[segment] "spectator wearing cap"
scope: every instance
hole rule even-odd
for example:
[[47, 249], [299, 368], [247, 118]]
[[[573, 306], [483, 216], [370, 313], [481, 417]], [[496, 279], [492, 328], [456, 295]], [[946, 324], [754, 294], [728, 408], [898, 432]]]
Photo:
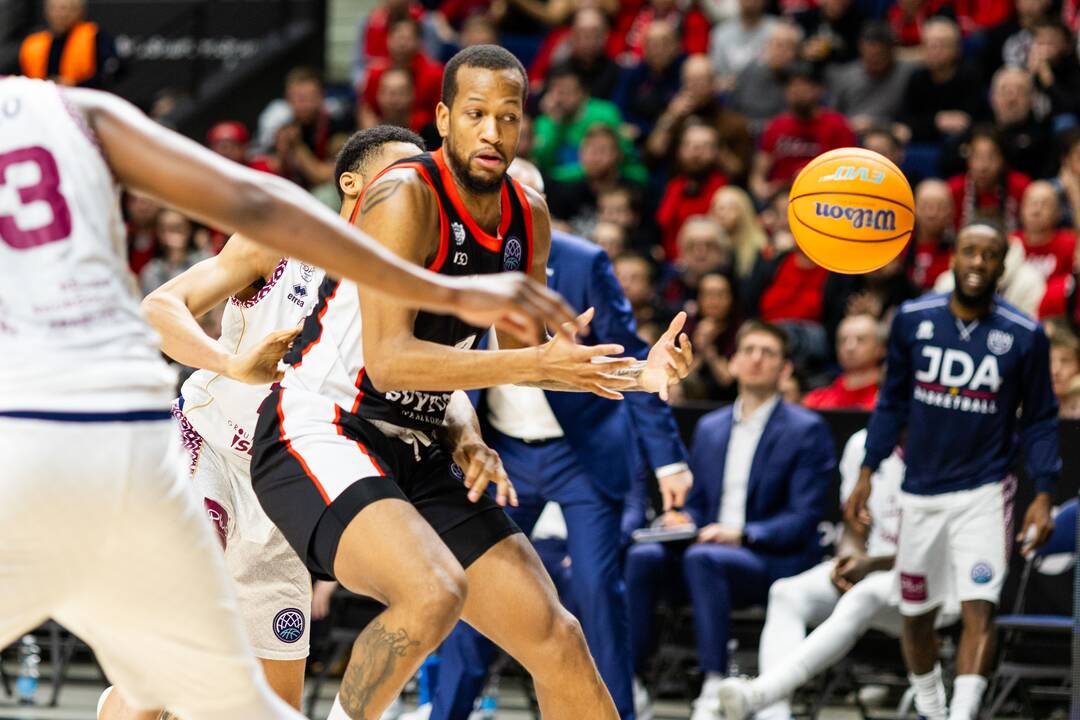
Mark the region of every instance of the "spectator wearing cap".
[[786, 19], [773, 24], [767, 33], [763, 53], [744, 68], [737, 76], [728, 101], [730, 108], [748, 118], [753, 134], [757, 135], [772, 118], [782, 113], [786, 107], [784, 91], [785, 70], [798, 59], [803, 32], [800, 26]]
[[598, 195], [605, 190], [626, 184], [644, 188], [644, 178], [640, 165], [626, 163], [620, 144], [620, 135], [609, 126], [597, 124], [587, 130], [579, 149], [579, 172], [560, 174], [567, 180], [555, 180], [549, 186], [547, 197], [549, 208], [553, 217], [566, 221], [580, 235], [587, 236], [596, 221]]
[[86, 0], [46, 0], [44, 11], [47, 28], [26, 37], [21, 44], [19, 54], [19, 66], [21, 74], [31, 78], [52, 80], [62, 85], [96, 88], [108, 87], [117, 75], [120, 65], [113, 39], [96, 24], [85, 19]]
[[863, 21], [862, 15], [853, 0], [819, 0], [816, 6], [795, 14], [794, 19], [803, 27], [806, 37], [803, 47], [803, 57], [812, 62], [825, 64], [850, 62], [857, 57], [859, 36]]
[[895, 39], [889, 26], [883, 22], [868, 22], [863, 28], [858, 41], [858, 60], [834, 69], [828, 76], [828, 85], [834, 109], [846, 116], [854, 132], [862, 133], [874, 126], [891, 124], [901, 108], [912, 66], [897, 60], [895, 54]]
[[548, 70], [553, 65], [564, 64], [574, 69], [580, 78], [590, 96], [605, 99], [612, 99], [619, 79], [620, 69], [608, 52], [610, 29], [610, 19], [600, 10], [593, 7], [579, 9], [574, 15], [569, 29], [557, 28], [551, 32], [560, 38], [558, 42], [544, 44], [529, 70], [530, 88], [534, 91], [542, 90]]
[[1036, 269], [1048, 283], [1057, 278], [1068, 277], [1072, 272], [1074, 255], [1077, 247], [1077, 238], [1072, 229], [1058, 227], [1060, 209], [1057, 193], [1049, 182], [1037, 181], [1030, 184], [1024, 192], [1020, 210], [1021, 226], [1014, 237], [1023, 244], [1025, 252], [1025, 262]]
[[862, 313], [847, 316], [840, 324], [836, 333], [836, 356], [842, 372], [831, 384], [811, 391], [803, 397], [802, 404], [806, 407], [818, 410], [855, 410], [872, 411], [876, 403], [885, 352], [885, 344], [881, 326], [874, 315]]
[[715, 127], [701, 122], [688, 125], [682, 134], [676, 156], [675, 173], [667, 183], [657, 211], [657, 223], [660, 228], [665, 258], [670, 262], [679, 258], [679, 250], [677, 240], [684, 222], [693, 215], [707, 214], [713, 196], [717, 190], [728, 183], [727, 178], [719, 168], [719, 134]]
[[[533, 159], [546, 177], [555, 180], [567, 180], [581, 177], [578, 151], [587, 131], [594, 125], [605, 125], [618, 132], [623, 122], [621, 114], [615, 104], [603, 99], [590, 97], [579, 74], [570, 65], [560, 65], [552, 68], [549, 74], [545, 92], [540, 101], [541, 114], [534, 122], [534, 136]], [[620, 146], [625, 158], [634, 158], [634, 149], [631, 142], [620, 134]]]
[[999, 132], [992, 126], [982, 125], [974, 129], [962, 152], [967, 159], [966, 172], [952, 177], [948, 181], [957, 211], [956, 229], [977, 223], [985, 223], [1012, 232], [1019, 225], [1019, 209], [1021, 200], [1030, 180], [1027, 176], [1008, 167], [1005, 157], [1003, 140]]
[[1033, 75], [1038, 104], [1043, 108], [1043, 114], [1055, 118], [1071, 114], [1073, 124], [1080, 118], [1080, 62], [1072, 34], [1059, 19], [1043, 19], [1033, 26], [1034, 39], [1028, 58], [1028, 69]]
[[972, 127], [974, 121], [987, 117], [987, 109], [984, 100], [984, 85], [977, 70], [961, 63], [961, 35], [956, 23], [942, 16], [928, 19], [922, 28], [924, 66], [913, 71], [907, 87], [899, 120], [909, 129], [911, 141], [921, 143], [940, 143], [948, 137], [961, 135]]
[[622, 69], [613, 100], [619, 108], [625, 120], [636, 127], [640, 137], [648, 137], [658, 120], [680, 90], [681, 76], [681, 54], [679, 42], [674, 25], [665, 19], [652, 22], [645, 34], [643, 57]]
[[260, 171], [275, 173], [272, 160], [264, 156], [248, 158], [248, 148], [250, 137], [247, 127], [239, 121], [222, 121], [211, 127], [207, 133], [207, 146], [214, 152], [235, 162]]
[[801, 168], [821, 153], [837, 148], [856, 145], [857, 140], [843, 115], [820, 105], [822, 86], [817, 69], [807, 61], [793, 63], [787, 70], [785, 90], [788, 111], [774, 118], [764, 130], [750, 180], [750, 189], [759, 201], [767, 199], [780, 188], [790, 183]]
[[646, 143], [647, 160], [654, 165], [666, 165], [679, 146], [688, 124], [707, 124], [717, 131], [719, 167], [732, 182], [743, 182], [748, 173], [753, 151], [752, 137], [746, 119], [723, 105], [716, 94], [716, 75], [711, 63], [705, 55], [698, 54], [687, 57], [682, 66], [682, 88], [658, 120]]
[[766, 14], [766, 0], [739, 0], [739, 7], [737, 16], [717, 24], [710, 33], [709, 56], [720, 81], [720, 86], [725, 89], [733, 87], [737, 75], [743, 70], [756, 58], [762, 56], [770, 29], [777, 23], [776, 18]]
[[409, 127], [417, 132], [434, 121], [435, 108], [440, 100], [443, 66], [423, 52], [421, 44], [422, 30], [420, 22], [410, 16], [391, 22], [387, 38], [388, 57], [373, 59], [367, 71], [362, 93], [363, 106], [377, 117], [383, 114], [378, 98], [381, 75], [393, 68], [407, 71], [411, 76], [413, 88], [413, 110]]
[[955, 206], [952, 194], [947, 184], [939, 179], [927, 179], [918, 184], [915, 191], [915, 226], [912, 240], [908, 247], [908, 273], [911, 280], [920, 291], [926, 292], [932, 289], [938, 277], [949, 270], [954, 239]]

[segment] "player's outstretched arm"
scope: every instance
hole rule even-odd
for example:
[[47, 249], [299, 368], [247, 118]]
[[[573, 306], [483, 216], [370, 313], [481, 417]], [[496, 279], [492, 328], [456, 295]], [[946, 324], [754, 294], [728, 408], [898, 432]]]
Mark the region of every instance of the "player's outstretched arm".
[[209, 370], [238, 381], [259, 384], [280, 379], [278, 363], [299, 331], [299, 327], [272, 333], [249, 352], [237, 356], [204, 332], [196, 319], [217, 305], [272, 274], [281, 258], [278, 254], [241, 236], [233, 236], [218, 255], [201, 262], [164, 284], [144, 298], [142, 307], [147, 319], [161, 335], [163, 351], [176, 361], [193, 368]]
[[[552, 377], [573, 386], [580, 391], [603, 392], [604, 385], [619, 387], [628, 384], [608, 375], [610, 371], [629, 364], [623, 361], [602, 365], [591, 363], [592, 358], [622, 352], [618, 345], [581, 346], [565, 340], [554, 352], [547, 346], [501, 351], [477, 351], [456, 348], [418, 339], [413, 332], [417, 311], [363, 285], [360, 289], [365, 368], [372, 384], [382, 392], [398, 390], [439, 391], [469, 390]], [[437, 209], [428, 187], [412, 169], [397, 169], [383, 175], [367, 187], [357, 221], [361, 229], [373, 234], [386, 249], [409, 263], [422, 266], [436, 255], [440, 231]], [[488, 281], [501, 276], [484, 275], [479, 280]]]
[[195, 143], [154, 123], [130, 104], [113, 96], [89, 90], [65, 89], [65, 97], [87, 118], [119, 182], [155, 197], [214, 227], [241, 233], [282, 253], [327, 269], [409, 305], [438, 312], [456, 313], [468, 321], [504, 322], [526, 337], [541, 338], [545, 323], [565, 322], [573, 313], [556, 295], [518, 275], [483, 284], [477, 280], [440, 277], [403, 262], [356, 230], [295, 185], [265, 173], [255, 172], [218, 156]]

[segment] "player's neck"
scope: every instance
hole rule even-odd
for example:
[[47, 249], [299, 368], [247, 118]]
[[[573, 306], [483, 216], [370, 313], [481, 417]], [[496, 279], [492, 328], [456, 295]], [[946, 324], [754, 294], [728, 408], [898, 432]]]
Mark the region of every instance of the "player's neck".
[[452, 172], [453, 179], [459, 195], [465, 208], [478, 225], [490, 234], [496, 235], [502, 218], [502, 202], [501, 189], [486, 193], [477, 193], [466, 188]]
[[949, 304], [949, 308], [953, 315], [962, 321], [966, 322], [970, 322], [984, 317], [990, 313], [993, 301], [992, 297], [976, 305], [971, 305], [960, 302], [955, 291], [950, 295]]
[[360, 196], [353, 197], [345, 196], [342, 201], [342, 205], [339, 212], [340, 216], [348, 222], [351, 218], [354, 210]]

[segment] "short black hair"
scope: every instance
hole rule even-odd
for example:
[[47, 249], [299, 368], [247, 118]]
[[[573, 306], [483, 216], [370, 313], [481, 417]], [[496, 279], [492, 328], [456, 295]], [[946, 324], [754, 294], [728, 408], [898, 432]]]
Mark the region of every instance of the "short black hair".
[[338, 181], [345, 172], [357, 172], [361, 165], [369, 159], [383, 145], [394, 142], [410, 143], [419, 147], [421, 151], [426, 150], [426, 144], [418, 134], [408, 129], [391, 125], [381, 125], [358, 131], [349, 137], [337, 156], [334, 173], [335, 184], [340, 200], [345, 197]]
[[555, 80], [566, 77], [574, 77], [582, 87], [586, 89], [586, 84], [582, 75], [574, 66], [570, 61], [562, 61], [551, 66], [545, 76], [545, 83], [549, 88]]
[[894, 47], [896, 44], [896, 37], [891, 25], [887, 21], [873, 20], [865, 23], [862, 27], [859, 36], [860, 42], [874, 43]]
[[796, 60], [789, 65], [779, 73], [785, 86], [796, 79], [804, 79], [818, 85], [823, 84], [821, 68], [815, 63], [805, 60]]
[[781, 356], [784, 360], [790, 359], [790, 341], [786, 331], [776, 324], [755, 319], [751, 319], [744, 322], [737, 330], [735, 341], [736, 352], [743, 341], [747, 336], [759, 333], [766, 334], [777, 340], [780, 346]]
[[522, 97], [523, 103], [528, 94], [528, 75], [523, 65], [514, 55], [504, 48], [494, 45], [476, 45], [461, 50], [450, 59], [444, 69], [440, 100], [448, 107], [452, 106], [458, 91], [458, 70], [463, 67], [481, 68], [495, 71], [504, 70], [514, 70], [520, 74], [522, 82]]

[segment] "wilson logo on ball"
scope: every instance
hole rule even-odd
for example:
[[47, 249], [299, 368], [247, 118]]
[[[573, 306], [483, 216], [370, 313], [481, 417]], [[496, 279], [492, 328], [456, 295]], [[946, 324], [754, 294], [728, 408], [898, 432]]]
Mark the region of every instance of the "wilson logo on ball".
[[853, 229], [871, 229], [881, 231], [896, 231], [896, 213], [892, 210], [845, 207], [823, 202], [815, 202], [815, 216], [837, 220], [843, 219], [847, 220]]

